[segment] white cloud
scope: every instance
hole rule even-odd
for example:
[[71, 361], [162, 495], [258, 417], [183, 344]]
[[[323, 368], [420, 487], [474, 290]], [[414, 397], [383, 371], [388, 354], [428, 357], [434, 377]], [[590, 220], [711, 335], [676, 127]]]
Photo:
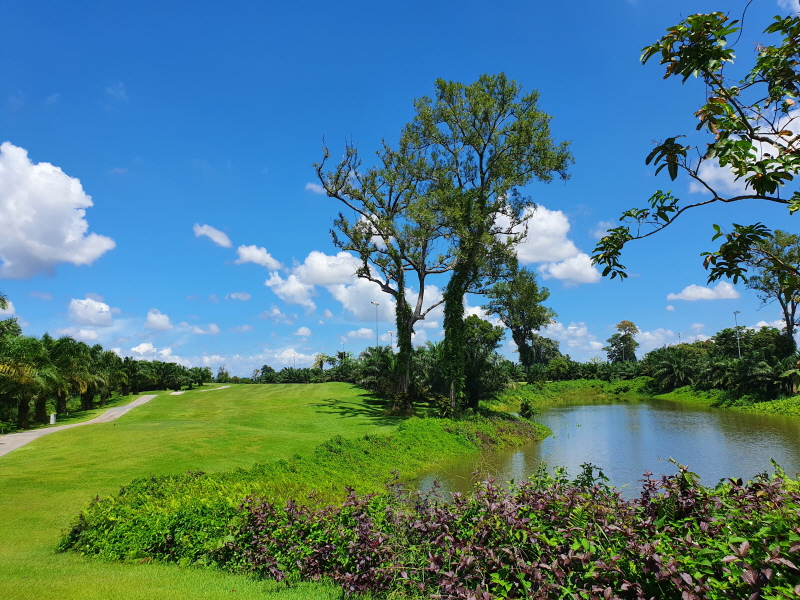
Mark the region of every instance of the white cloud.
[[226, 295], [225, 298], [228, 299], [246, 301], [250, 300], [252, 296], [246, 292], [235, 292]]
[[173, 326], [170, 322], [168, 315], [161, 313], [158, 309], [152, 308], [148, 312], [144, 327], [149, 329], [161, 331], [171, 330]]
[[674, 311], [675, 309], [676, 308], [672, 305], [667, 305], [666, 308], [667, 311]]
[[780, 330], [785, 328], [787, 323], [782, 319], [778, 319], [771, 322], [767, 322], [763, 320], [757, 322], [753, 328], [755, 329], [759, 329], [762, 327], [772, 327], [776, 328]]
[[357, 330], [351, 331], [346, 334], [346, 338], [350, 340], [357, 339], [370, 339], [374, 337], [375, 333], [373, 329], [364, 327]]
[[661, 328], [651, 331], [643, 331], [635, 336], [636, 341], [641, 345], [637, 350], [640, 359], [646, 353], [656, 348], [659, 348], [671, 343], [674, 343], [678, 340], [676, 335], [672, 330]]
[[315, 194], [322, 195], [326, 194], [324, 187], [322, 185], [315, 183], [309, 182], [305, 184], [305, 190], [313, 192]]
[[[527, 221], [527, 235], [516, 247], [518, 258], [522, 264], [542, 263], [539, 268], [543, 278], [553, 278], [563, 280], [569, 286], [585, 283], [596, 283], [602, 279], [601, 275], [591, 263], [590, 257], [579, 250], [572, 240], [567, 237], [570, 227], [569, 218], [561, 211], [548, 209], [538, 205], [535, 209], [526, 209], [526, 215], [530, 215]], [[501, 227], [507, 227], [510, 221], [508, 217], [502, 216], [497, 219], [496, 224]], [[515, 231], [522, 231], [519, 226]]]
[[108, 171], [109, 175], [125, 176], [129, 175], [129, 170], [130, 169], [122, 167], [124, 168], [114, 168]]
[[120, 81], [116, 81], [109, 84], [106, 89], [106, 94], [110, 97], [115, 100], [122, 101], [127, 101], [128, 99], [124, 84]]
[[38, 298], [44, 300], [53, 300], [53, 295], [47, 292], [31, 291], [29, 293], [30, 296]]
[[97, 331], [83, 328], [70, 327], [68, 328], [55, 329], [56, 334], [60, 336], [68, 336], [81, 341], [92, 342], [99, 340], [99, 335]]
[[696, 331], [699, 331], [705, 328], [705, 325], [701, 323], [691, 323], [690, 328]]
[[265, 267], [271, 270], [277, 270], [282, 268], [282, 264], [270, 255], [265, 248], [254, 245], [242, 245], [237, 248], [238, 258], [233, 262], [237, 264], [254, 263]]
[[[528, 235], [517, 246], [517, 253], [520, 261], [525, 264], [560, 261], [578, 254], [579, 250], [572, 241], [567, 238], [567, 234], [570, 228], [569, 220], [563, 212], [557, 210], [553, 211], [539, 205], [534, 209], [526, 209], [526, 215], [531, 215], [527, 222]], [[507, 227], [510, 222], [509, 217], [502, 216], [497, 219], [498, 226]], [[514, 231], [520, 231], [519, 227]]]
[[294, 319], [296, 315], [289, 316], [273, 305], [270, 310], [264, 311], [258, 315], [258, 318], [264, 320], [272, 320], [273, 322], [286, 324], [290, 325], [294, 323]]
[[72, 299], [69, 305], [69, 317], [72, 322], [81, 325], [86, 325], [100, 327], [108, 327], [113, 324], [113, 320], [110, 307], [106, 304], [90, 298], [82, 299]]
[[105, 300], [103, 296], [95, 293], [89, 293], [85, 294], [85, 298], [90, 298], [98, 302], [104, 302]]
[[314, 286], [302, 282], [292, 273], [285, 280], [276, 272], [271, 272], [269, 279], [264, 282], [280, 299], [289, 304], [296, 304], [307, 307], [308, 310], [313, 310], [317, 307], [310, 297], [314, 294]]
[[191, 330], [192, 334], [198, 334], [202, 335], [209, 334], [215, 335], [220, 332], [220, 328], [214, 323], [210, 323], [207, 329], [203, 329], [198, 326], [193, 326]]
[[244, 333], [249, 332], [254, 330], [254, 326], [247, 324], [243, 325], [237, 326], [230, 328], [230, 332], [237, 333]]
[[7, 301], [7, 308], [4, 309], [0, 308], [0, 315], [5, 316], [10, 316], [15, 314], [15, 307], [12, 301]]
[[376, 306], [371, 303], [378, 302], [377, 311], [378, 321], [385, 321], [394, 322], [395, 310], [395, 302], [389, 295], [383, 292], [377, 284], [364, 279], [356, 279], [352, 285], [332, 285], [326, 287], [334, 299], [341, 303], [345, 311], [351, 314], [353, 318], [359, 321], [375, 322], [376, 316]]
[[541, 335], [558, 340], [561, 344], [560, 348], [562, 352], [567, 352], [571, 350], [579, 350], [596, 351], [604, 346], [597, 341], [596, 337], [590, 333], [585, 322], [572, 322], [567, 326], [560, 322], [556, 322], [541, 329]]
[[307, 327], [303, 326], [296, 330], [293, 334], [293, 335], [298, 336], [302, 336], [306, 337], [311, 335], [311, 330]]
[[294, 349], [286, 349], [279, 353], [272, 355], [272, 359], [280, 366], [292, 366], [296, 365], [299, 367], [310, 366], [314, 360], [314, 355], [308, 355], [296, 352]]
[[219, 303], [220, 300], [216, 294], [212, 294], [209, 296], [209, 300], [215, 303]]
[[544, 264], [539, 267], [543, 279], [548, 279], [553, 278], [565, 281], [565, 284], [569, 286], [585, 283], [595, 283], [601, 280], [602, 278], [600, 273], [591, 262], [591, 258], [585, 253], [580, 253], [575, 256], [571, 257], [559, 262]]
[[722, 281], [713, 287], [706, 287], [693, 284], [686, 287], [679, 294], [671, 293], [667, 295], [667, 301], [678, 300], [685, 300], [689, 301], [706, 300], [731, 299], [739, 298], [740, 294], [730, 283]]
[[776, 0], [779, 7], [791, 12], [795, 13], [800, 12], [800, 0]]
[[303, 263], [291, 270], [304, 284], [326, 286], [353, 283], [356, 278], [356, 271], [359, 266], [359, 259], [346, 252], [340, 252], [334, 256], [330, 256], [318, 251], [311, 251]]
[[[732, 194], [741, 194], [746, 192], [746, 182], [744, 178], [735, 179], [736, 177], [729, 167], [721, 167], [716, 158], [702, 162], [698, 170], [698, 177], [704, 180], [713, 188], [720, 192]], [[710, 194], [706, 187], [703, 186], [695, 180], [691, 180], [689, 186], [689, 193], [699, 193]]]
[[113, 239], [93, 233], [87, 234], [86, 209], [94, 205], [91, 199], [84, 191], [79, 180], [68, 176], [59, 168], [47, 163], [32, 164], [25, 150], [5, 141], [0, 147], [0, 259], [2, 263], [0, 277], [19, 279], [28, 278], [39, 273], [53, 274], [55, 265], [66, 262], [76, 265], [89, 265], [116, 245]]
[[333, 316], [332, 312], [328, 309], [325, 309], [322, 316], [328, 319], [333, 317]]
[[232, 247], [232, 244], [228, 236], [223, 232], [209, 225], [201, 225], [197, 223], [193, 226], [193, 230], [196, 237], [206, 236], [213, 241], [216, 245], [227, 248]]
[[591, 232], [592, 236], [596, 239], [600, 239], [606, 235], [607, 231], [613, 227], [615, 223], [612, 221], [600, 221], [595, 228]]

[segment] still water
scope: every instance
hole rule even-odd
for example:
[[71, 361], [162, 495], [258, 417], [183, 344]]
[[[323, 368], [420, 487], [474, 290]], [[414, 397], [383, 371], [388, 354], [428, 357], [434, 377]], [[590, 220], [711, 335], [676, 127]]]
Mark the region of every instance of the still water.
[[650, 470], [656, 475], [676, 473], [676, 468], [667, 461], [671, 457], [698, 474], [704, 484], [713, 486], [721, 479], [729, 477], [748, 479], [761, 472], [773, 472], [769, 459], [774, 459], [790, 476], [800, 472], [800, 418], [754, 414], [667, 401], [649, 400], [629, 403], [562, 403], [537, 416], [537, 420], [551, 428], [554, 434], [542, 441], [515, 448], [460, 459], [424, 473], [417, 480], [418, 489], [429, 490], [436, 479], [442, 491], [469, 491], [474, 479], [490, 474], [499, 481], [523, 480], [543, 462], [549, 467], [564, 466], [572, 477], [580, 472], [580, 464], [589, 462], [601, 468], [626, 498], [638, 495], [642, 473]]

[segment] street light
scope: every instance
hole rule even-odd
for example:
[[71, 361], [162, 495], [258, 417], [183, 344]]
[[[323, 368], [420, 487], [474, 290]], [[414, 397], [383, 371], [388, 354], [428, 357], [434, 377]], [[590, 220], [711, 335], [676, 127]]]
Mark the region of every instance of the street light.
[[393, 334], [394, 332], [390, 330], [390, 331], [387, 332], [390, 334], [390, 350], [394, 351], [393, 350]]
[[380, 303], [372, 301], [369, 302], [375, 306], [376, 314], [376, 349], [379, 345], [378, 332], [378, 308], [380, 304]]
[[737, 310], [738, 311], [734, 311], [735, 324], [736, 326], [735, 330], [737, 342], [738, 358], [741, 359], [741, 352], [739, 336], [738, 327], [738, 321], [737, 316], [741, 312]]

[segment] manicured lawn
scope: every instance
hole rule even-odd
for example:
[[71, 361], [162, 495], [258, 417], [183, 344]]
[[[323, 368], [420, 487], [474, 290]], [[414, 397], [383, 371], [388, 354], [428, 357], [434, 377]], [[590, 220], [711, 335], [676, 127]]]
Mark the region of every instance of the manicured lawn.
[[214, 571], [155, 564], [123, 564], [99, 562], [53, 551], [60, 535], [83, 505], [94, 496], [112, 493], [136, 477], [193, 470], [218, 471], [304, 454], [334, 435], [353, 437], [391, 432], [398, 420], [381, 416], [381, 406], [362, 391], [345, 384], [312, 385], [237, 385], [218, 391], [192, 391], [176, 397], [164, 393], [112, 423], [84, 426], [46, 436], [0, 459], [0, 596], [5, 600], [82, 600], [262, 598], [290, 599], [339, 597], [339, 591], [326, 586], [306, 584], [288, 588]]

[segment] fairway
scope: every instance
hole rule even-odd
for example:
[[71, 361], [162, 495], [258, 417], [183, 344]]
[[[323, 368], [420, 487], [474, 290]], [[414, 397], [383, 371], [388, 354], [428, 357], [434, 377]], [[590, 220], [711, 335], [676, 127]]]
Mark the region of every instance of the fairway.
[[217, 598], [291, 598], [339, 596], [338, 590], [308, 583], [275, 594], [276, 585], [214, 571], [155, 564], [132, 565], [95, 561], [68, 554], [55, 554], [53, 550], [63, 529], [93, 496], [114, 493], [134, 478], [195, 470], [212, 471], [227, 470], [305, 453], [334, 435], [349, 437], [390, 433], [399, 420], [382, 416], [381, 404], [350, 384], [333, 383], [313, 385], [238, 385], [204, 394], [199, 389], [174, 397], [165, 392], [112, 423], [94, 424], [58, 432], [39, 439], [0, 458], [0, 596], [5, 600], [85, 599], [90, 600]]

